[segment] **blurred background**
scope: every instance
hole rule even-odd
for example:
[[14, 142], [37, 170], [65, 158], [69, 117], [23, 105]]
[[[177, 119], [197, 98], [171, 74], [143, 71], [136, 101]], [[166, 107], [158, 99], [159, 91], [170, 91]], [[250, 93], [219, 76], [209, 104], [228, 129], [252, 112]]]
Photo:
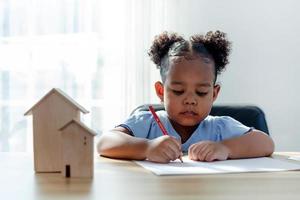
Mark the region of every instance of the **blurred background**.
[[160, 79], [158, 71], [147, 55], [148, 50], [155, 35], [167, 30], [180, 33], [187, 38], [196, 33], [204, 34], [211, 30], [220, 30], [226, 32], [234, 45], [227, 70], [218, 78], [222, 88], [217, 104], [257, 105], [264, 110], [271, 135], [275, 141], [277, 151], [300, 151], [300, 125], [299, 121], [300, 105], [299, 63], [300, 47], [300, 3], [296, 0], [256, 0], [248, 1], [228, 0], [224, 1], [212, 0], [0, 0], [0, 152], [32, 152], [32, 118], [23, 116], [25, 112], [54, 86], [60, 88], [91, 112], [81, 118], [85, 123], [99, 134], [113, 127], [124, 120], [136, 106], [146, 103], [159, 103], [153, 88], [154, 82]]

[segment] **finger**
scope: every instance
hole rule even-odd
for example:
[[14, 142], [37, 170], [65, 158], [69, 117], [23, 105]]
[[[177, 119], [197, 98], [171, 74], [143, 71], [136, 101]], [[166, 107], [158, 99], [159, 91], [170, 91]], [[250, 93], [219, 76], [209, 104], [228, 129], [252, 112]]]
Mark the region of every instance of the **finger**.
[[168, 163], [171, 159], [169, 157], [168, 153], [165, 151], [163, 151], [161, 155], [161, 156], [163, 163]]
[[216, 159], [215, 154], [213, 151], [209, 151], [211, 152], [208, 152], [205, 158], [206, 161], [211, 162], [215, 160]]
[[214, 144], [212, 143], [207, 143], [203, 144], [202, 148], [199, 153], [201, 156], [201, 160], [203, 160], [204, 162], [206, 155], [207, 157], [207, 153], [211, 151], [215, 152], [214, 151]]
[[189, 159], [194, 160], [195, 160], [194, 152], [195, 146], [195, 144], [194, 144], [190, 146], [188, 150], [188, 155]]
[[175, 152], [174, 151], [175, 155], [172, 160], [175, 160], [181, 157], [182, 157], [183, 154], [180, 150]]
[[179, 147], [176, 141], [172, 140], [172, 142], [171, 140], [169, 144], [168, 144], [170, 149], [174, 152], [175, 156], [174, 154], [174, 159], [176, 159], [180, 156], [182, 152], [181, 149], [181, 144]]
[[179, 157], [182, 152], [181, 151], [175, 143], [174, 141], [167, 141], [169, 142], [165, 144], [168, 146], [165, 146], [165, 150], [171, 160], [175, 160]]
[[198, 144], [194, 146], [191, 150], [192, 159], [194, 160], [198, 160], [198, 155], [201, 148], [201, 145]]
[[160, 154], [150, 158], [149, 160], [153, 162], [162, 163], [167, 163], [168, 161], [167, 156], [162, 153]]
[[181, 139], [178, 139], [172, 136], [173, 137], [171, 137], [173, 142], [176, 144], [178, 149], [181, 150], [181, 144], [182, 146], [181, 141]]
[[174, 156], [174, 154], [172, 150], [171, 151], [168, 149], [164, 149], [162, 153], [164, 154], [166, 159], [171, 160], [172, 160], [172, 159]]
[[168, 135], [164, 135], [166, 136], [161, 136], [163, 137], [160, 142], [159, 149], [160, 154], [164, 153], [165, 159], [171, 160], [176, 158], [176, 151], [180, 152], [179, 151], [176, 143], [172, 137]]
[[173, 151], [169, 149], [169, 151], [168, 149], [165, 153], [168, 157], [167, 156], [168, 159], [173, 161], [178, 159], [182, 153], [181, 152], [177, 152], [179, 153]]
[[210, 149], [208, 145], [204, 145], [198, 153], [198, 159], [202, 161], [205, 161], [205, 158], [208, 152], [209, 153], [211, 151], [211, 147]]
[[202, 153], [205, 148], [205, 144], [201, 143], [198, 143], [195, 147], [193, 151], [193, 153], [196, 161], [197, 160], [202, 160], [201, 156], [202, 154], [201, 155], [201, 151]]
[[192, 150], [194, 146], [194, 144], [192, 144], [188, 149], [188, 157], [191, 159], [192, 154], [191, 156], [192, 153]]

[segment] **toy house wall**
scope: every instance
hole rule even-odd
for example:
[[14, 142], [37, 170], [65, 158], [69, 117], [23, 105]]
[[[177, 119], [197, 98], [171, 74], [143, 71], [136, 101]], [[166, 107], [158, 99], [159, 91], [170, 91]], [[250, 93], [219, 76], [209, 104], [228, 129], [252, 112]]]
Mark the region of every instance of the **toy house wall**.
[[73, 123], [64, 129], [62, 135], [62, 152], [63, 156], [62, 167], [62, 173], [64, 177], [66, 173], [66, 165], [70, 165], [70, 173], [71, 177], [93, 177], [93, 145], [94, 145], [93, 141], [93, 137], [82, 128], [76, 124]]
[[47, 98], [42, 101], [33, 111], [33, 129], [34, 149], [35, 171], [38, 172], [52, 172], [61, 171], [61, 135], [58, 129], [68, 122], [73, 118], [80, 119], [80, 113], [78, 109], [77, 109], [68, 102], [61, 97], [55, 94], [52, 94]]

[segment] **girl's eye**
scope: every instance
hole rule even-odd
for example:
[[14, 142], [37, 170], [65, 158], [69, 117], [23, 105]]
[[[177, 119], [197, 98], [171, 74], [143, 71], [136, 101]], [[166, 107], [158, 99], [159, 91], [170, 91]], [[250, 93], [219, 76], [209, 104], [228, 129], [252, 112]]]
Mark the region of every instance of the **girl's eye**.
[[208, 92], [198, 92], [197, 90], [196, 94], [201, 97], [202, 97], [208, 94]]
[[184, 93], [184, 91], [172, 90], [172, 91], [174, 94], [179, 96], [180, 95]]

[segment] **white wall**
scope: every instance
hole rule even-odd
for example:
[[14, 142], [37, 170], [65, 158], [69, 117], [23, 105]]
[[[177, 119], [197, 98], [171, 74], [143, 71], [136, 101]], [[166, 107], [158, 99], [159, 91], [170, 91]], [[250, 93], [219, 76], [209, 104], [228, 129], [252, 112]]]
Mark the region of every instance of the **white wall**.
[[[300, 1], [294, 0], [277, 1], [267, 0], [256, 0], [248, 1], [228, 0], [224, 1], [210, 0], [192, 0], [186, 1], [164, 1], [165, 10], [163, 14], [164, 18], [163, 25], [153, 31], [157, 34], [164, 30], [171, 30], [183, 34], [187, 37], [196, 33], [204, 33], [210, 30], [214, 30], [219, 29], [228, 33], [228, 37], [233, 43], [233, 49], [227, 70], [221, 75], [220, 79], [222, 86], [221, 93], [216, 103], [223, 104], [252, 104], [257, 105], [262, 108], [265, 112], [271, 135], [275, 141], [277, 151], [300, 151], [300, 119], [299, 115], [300, 111], [300, 80], [296, 79], [300, 72], [299, 62], [300, 54]], [[152, 81], [159, 78], [157, 69], [156, 71], [153, 66]], [[157, 100], [154, 93], [152, 93], [152, 100]], [[154, 35], [150, 35], [152, 40]]]

